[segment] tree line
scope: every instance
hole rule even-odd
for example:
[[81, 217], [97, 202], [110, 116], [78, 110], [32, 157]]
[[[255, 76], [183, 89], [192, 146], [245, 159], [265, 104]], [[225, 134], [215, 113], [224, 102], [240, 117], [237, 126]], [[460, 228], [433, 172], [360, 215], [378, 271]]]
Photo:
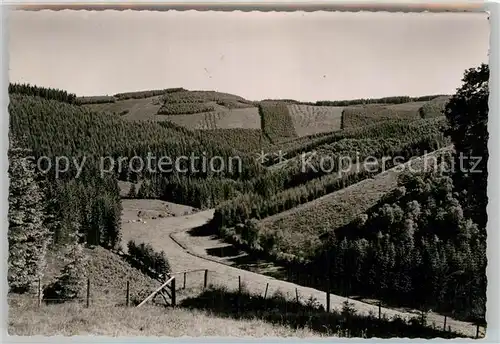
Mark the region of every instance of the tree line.
[[426, 95], [424, 96], [415, 97], [405, 96], [396, 96], [377, 98], [363, 98], [350, 100], [330, 101], [317, 101], [314, 105], [323, 106], [349, 106], [354, 105], [377, 104], [399, 104], [411, 102], [429, 101], [442, 95]]
[[71, 104], [75, 104], [77, 102], [77, 98], [75, 94], [62, 90], [54, 88], [41, 87], [27, 83], [19, 84], [21, 83], [9, 83], [9, 87], [8, 90], [9, 94], [20, 94], [32, 96], [36, 96], [41, 97], [47, 99], [51, 99]]
[[150, 90], [119, 93], [115, 94], [116, 95], [112, 96], [118, 100], [137, 99], [147, 98], [157, 96], [161, 96], [167, 94], [178, 92], [187, 91], [183, 88], [168, 88], [166, 89]]

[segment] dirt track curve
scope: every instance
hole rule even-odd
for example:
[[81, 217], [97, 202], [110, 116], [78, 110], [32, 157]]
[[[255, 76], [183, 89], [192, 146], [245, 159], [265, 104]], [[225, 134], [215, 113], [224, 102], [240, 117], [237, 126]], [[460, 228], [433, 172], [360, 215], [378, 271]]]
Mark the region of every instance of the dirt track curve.
[[[173, 272], [179, 272], [198, 269], [203, 270], [208, 269], [208, 284], [224, 285], [230, 289], [238, 288], [238, 277], [251, 293], [263, 295], [268, 284], [268, 296], [279, 290], [295, 300], [297, 290], [300, 300], [304, 301], [312, 297], [326, 307], [326, 297], [325, 292], [284, 281], [275, 279], [271, 277], [230, 266], [217, 261], [206, 255], [201, 254], [200, 248], [190, 247], [189, 240], [182, 240], [188, 230], [201, 226], [209, 221], [213, 216], [215, 210], [208, 210], [185, 216], [178, 216], [165, 218], [149, 219], [145, 222], [131, 222], [127, 220], [122, 220], [123, 241], [126, 242], [131, 239], [141, 242], [151, 243], [155, 250], [164, 250], [168, 256]], [[453, 330], [471, 336], [475, 336], [476, 328], [473, 324], [447, 318], [447, 325]], [[187, 273], [186, 282], [187, 288], [203, 285], [203, 271]], [[377, 306], [353, 300], [349, 300], [354, 306], [359, 314], [367, 314], [371, 312], [378, 314]], [[415, 317], [417, 313], [406, 312], [382, 307], [382, 313], [389, 317], [397, 315], [403, 318]], [[436, 327], [443, 327], [444, 317], [434, 313], [430, 313], [427, 318], [429, 324], [435, 323]], [[346, 298], [331, 293], [331, 308], [341, 308]], [[179, 283], [183, 283], [183, 278], [179, 276]], [[124, 206], [124, 214], [127, 210]]]

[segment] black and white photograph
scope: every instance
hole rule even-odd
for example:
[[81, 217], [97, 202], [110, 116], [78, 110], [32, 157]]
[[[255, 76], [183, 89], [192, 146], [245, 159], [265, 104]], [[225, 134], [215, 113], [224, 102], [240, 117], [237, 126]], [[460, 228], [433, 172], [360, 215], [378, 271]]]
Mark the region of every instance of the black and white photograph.
[[478, 11], [289, 11], [113, 10], [35, 9], [23, 6], [9, 9], [7, 26], [8, 86], [8, 254], [6, 275], [9, 336], [207, 337], [356, 338], [482, 339], [487, 334], [488, 143], [490, 28], [490, 13]]

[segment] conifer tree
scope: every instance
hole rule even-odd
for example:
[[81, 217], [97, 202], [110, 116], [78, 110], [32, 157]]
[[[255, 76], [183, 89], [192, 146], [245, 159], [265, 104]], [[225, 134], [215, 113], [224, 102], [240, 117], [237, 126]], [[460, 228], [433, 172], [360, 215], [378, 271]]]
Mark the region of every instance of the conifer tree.
[[85, 289], [86, 271], [87, 257], [85, 254], [82, 244], [78, 244], [79, 237], [76, 233], [73, 237], [73, 243], [67, 246], [64, 258], [66, 263], [56, 281], [48, 288], [47, 293], [49, 297], [54, 298], [60, 301], [66, 301], [81, 297]]
[[9, 175], [10, 179], [9, 192], [9, 204], [8, 217], [9, 223], [8, 236], [9, 248], [8, 271], [8, 282], [11, 291], [20, 292], [27, 292], [34, 291], [38, 279], [42, 277], [44, 272], [47, 247], [50, 240], [50, 232], [44, 224], [43, 199], [43, 193], [36, 181], [35, 167], [25, 158], [29, 155], [29, 150], [11, 147], [9, 151]]

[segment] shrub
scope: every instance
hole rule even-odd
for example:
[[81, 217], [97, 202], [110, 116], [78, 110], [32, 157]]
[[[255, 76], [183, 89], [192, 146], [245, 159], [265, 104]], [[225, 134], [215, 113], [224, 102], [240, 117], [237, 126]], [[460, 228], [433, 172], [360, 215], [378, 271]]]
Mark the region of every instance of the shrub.
[[164, 251], [159, 252], [155, 252], [152, 246], [149, 244], [142, 243], [138, 245], [132, 240], [130, 240], [127, 245], [129, 256], [143, 271], [151, 275], [155, 278], [163, 280], [170, 271], [170, 266], [167, 258]]

